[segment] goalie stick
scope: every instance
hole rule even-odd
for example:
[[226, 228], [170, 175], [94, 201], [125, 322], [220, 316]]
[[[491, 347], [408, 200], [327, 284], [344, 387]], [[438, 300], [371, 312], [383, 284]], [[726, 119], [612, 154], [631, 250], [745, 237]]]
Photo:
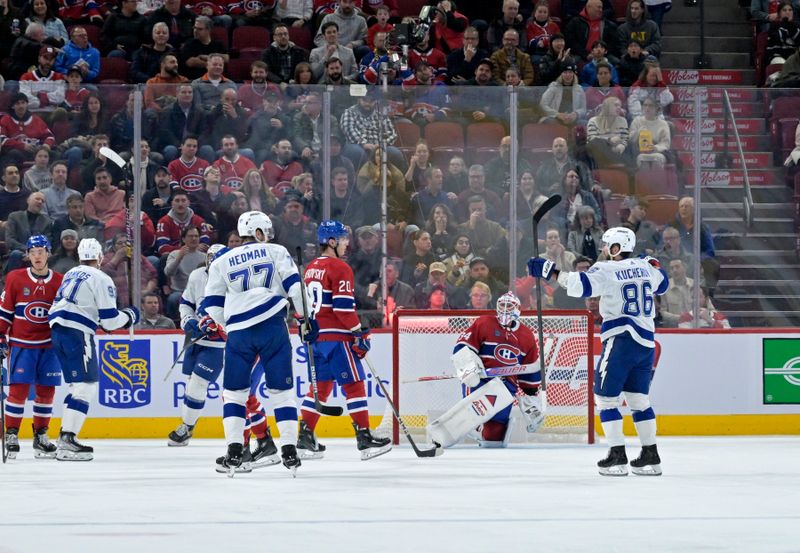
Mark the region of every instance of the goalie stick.
[[[316, 370], [312, 346], [310, 342], [305, 342], [307, 350], [307, 355], [311, 384], [312, 393], [316, 410], [320, 413], [329, 416], [339, 416], [343, 414], [343, 409], [338, 406], [331, 406], [323, 404], [319, 398]], [[299, 245], [296, 249], [297, 263], [300, 275], [300, 280], [303, 316], [306, 324], [308, 324], [309, 316], [307, 301], [306, 290], [304, 282], [302, 267], [302, 249]]]
[[406, 437], [415, 453], [419, 457], [434, 457], [439, 456], [443, 453], [444, 449], [436, 445], [432, 448], [428, 449], [421, 449], [416, 445], [391, 398], [387, 389], [384, 384], [380, 379], [371, 362], [367, 356], [363, 358], [373, 378], [378, 384], [381, 389], [388, 404], [391, 408], [394, 417], [397, 421], [400, 428]]
[[[561, 202], [561, 195], [555, 194], [545, 201], [537, 210], [533, 215], [532, 220], [533, 241], [535, 250], [538, 254], [539, 249], [538, 236], [538, 225], [541, 220], [550, 210]], [[536, 313], [538, 337], [538, 344], [544, 347], [543, 329], [541, 281], [536, 277]], [[543, 409], [547, 406], [546, 396], [547, 382], [544, 358], [546, 353], [540, 351], [539, 359], [541, 379], [540, 390], [539, 394], [541, 398]]]

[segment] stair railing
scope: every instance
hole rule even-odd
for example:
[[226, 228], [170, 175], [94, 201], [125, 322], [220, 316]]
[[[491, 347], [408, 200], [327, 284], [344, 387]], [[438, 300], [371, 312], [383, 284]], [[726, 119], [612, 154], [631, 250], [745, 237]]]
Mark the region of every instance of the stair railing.
[[746, 233], [751, 229], [754, 217], [753, 210], [754, 205], [748, 170], [738, 129], [735, 116], [733, 112], [729, 96], [727, 90], [723, 90], [723, 96], [725, 104], [726, 116], [729, 114], [730, 118], [730, 122], [735, 138], [744, 179], [743, 210], [743, 221]]

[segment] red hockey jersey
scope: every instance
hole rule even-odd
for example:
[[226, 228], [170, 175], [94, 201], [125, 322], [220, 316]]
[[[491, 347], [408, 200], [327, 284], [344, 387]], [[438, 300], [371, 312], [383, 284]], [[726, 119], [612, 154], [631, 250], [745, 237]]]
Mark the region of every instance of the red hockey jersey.
[[251, 160], [244, 156], [237, 154], [233, 163], [223, 156], [216, 160], [213, 165], [219, 169], [221, 174], [221, 184], [228, 187], [233, 190], [239, 190], [242, 186], [245, 174], [252, 169], [257, 169], [255, 165]]
[[63, 275], [50, 270], [49, 275], [43, 278], [34, 275], [29, 268], [13, 270], [8, 274], [3, 292], [0, 298], [0, 334], [9, 334], [9, 343], [14, 346], [24, 348], [40, 348], [49, 347], [51, 342], [51, 331], [48, 322], [48, 314], [57, 292], [62, 282]]
[[55, 139], [53, 134], [46, 124], [40, 117], [26, 113], [26, 118], [23, 120], [19, 120], [12, 115], [5, 115], [0, 118], [0, 147], [7, 149], [13, 149], [20, 150], [24, 149], [27, 144], [55, 146]]
[[[538, 358], [538, 350], [533, 333], [528, 327], [521, 325], [515, 330], [510, 330], [500, 325], [495, 315], [482, 315], [472, 323], [468, 329], [460, 335], [454, 348], [454, 353], [465, 346], [472, 349], [481, 359], [485, 368], [495, 368], [513, 366], [520, 364], [533, 364]], [[520, 380], [527, 381], [532, 384], [539, 382], [539, 373], [534, 376], [525, 374], [520, 376]]]
[[311, 303], [310, 308], [315, 314], [320, 327], [319, 341], [353, 341], [352, 332], [360, 327], [360, 321], [355, 310], [354, 287], [354, 278], [352, 269], [345, 261], [334, 257], [321, 256], [313, 260], [306, 268], [304, 280]]
[[180, 156], [169, 163], [168, 169], [172, 178], [171, 185], [173, 187], [178, 186], [183, 190], [189, 193], [198, 191], [202, 189], [204, 180], [203, 175], [205, 168], [209, 166], [208, 162], [202, 158], [196, 157], [189, 163], [185, 162]]

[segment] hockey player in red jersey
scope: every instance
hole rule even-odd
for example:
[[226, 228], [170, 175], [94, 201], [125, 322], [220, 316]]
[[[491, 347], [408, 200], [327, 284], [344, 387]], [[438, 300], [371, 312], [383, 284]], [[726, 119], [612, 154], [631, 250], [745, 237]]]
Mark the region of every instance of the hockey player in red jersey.
[[[317, 234], [321, 254], [306, 267], [304, 278], [310, 303], [309, 308], [319, 324], [320, 329], [319, 336], [312, 347], [317, 377], [319, 400], [325, 402], [338, 381], [347, 400], [347, 407], [355, 429], [358, 447], [362, 460], [368, 460], [388, 452], [391, 448], [389, 438], [375, 438], [370, 432], [367, 398], [364, 383], [365, 375], [361, 360], [370, 348], [369, 330], [362, 328], [355, 310], [353, 270], [341, 257], [345, 254], [349, 242], [347, 229], [341, 222], [329, 220], [320, 223]], [[302, 458], [313, 459], [322, 457], [326, 448], [317, 441], [313, 431], [321, 415], [315, 410], [313, 393], [310, 388], [302, 403], [300, 428], [297, 447]]]
[[48, 313], [62, 280], [62, 275], [49, 269], [48, 260], [51, 247], [47, 237], [40, 235], [35, 235], [28, 239], [26, 251], [31, 264], [31, 268], [22, 268], [9, 273], [0, 301], [0, 361], [8, 355], [10, 343], [9, 372], [10, 389], [6, 405], [5, 427], [6, 433], [5, 441], [8, 457], [14, 459], [19, 451], [18, 434], [30, 385], [35, 385], [35, 396], [33, 408], [34, 454], [36, 458], [55, 458], [56, 446], [50, 443], [47, 436], [55, 389], [61, 382], [61, 368], [52, 348], [50, 328], [48, 324]]
[[[446, 447], [457, 442], [475, 427], [482, 423], [478, 444], [484, 447], [504, 447], [509, 439], [512, 410], [517, 405], [526, 422], [528, 432], [535, 432], [544, 420], [544, 408], [538, 395], [541, 378], [539, 368], [535, 363], [538, 358], [538, 349], [532, 331], [520, 322], [520, 301], [513, 293], [509, 292], [498, 298], [496, 315], [483, 315], [477, 318], [468, 329], [459, 336], [452, 358], [457, 375], [471, 393], [430, 425], [430, 434], [434, 442]], [[513, 376], [491, 377], [486, 375], [486, 370], [516, 367], [521, 366], [519, 372]]]

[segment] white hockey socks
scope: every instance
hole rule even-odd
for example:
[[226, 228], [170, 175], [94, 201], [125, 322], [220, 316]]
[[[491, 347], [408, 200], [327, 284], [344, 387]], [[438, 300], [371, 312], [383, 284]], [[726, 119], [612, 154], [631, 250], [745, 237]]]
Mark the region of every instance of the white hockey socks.
[[249, 387], [241, 390], [223, 390], [223, 424], [226, 442], [227, 446], [233, 443], [239, 444], [243, 444], [243, 436], [246, 418], [246, 404], [249, 394]]
[[642, 446], [656, 445], [656, 421], [654, 412], [650, 404], [648, 395], [635, 393], [626, 393], [625, 395], [628, 404], [632, 412], [632, 417]]
[[191, 427], [195, 426], [202, 413], [204, 406], [208, 387], [211, 382], [195, 374], [191, 374], [185, 393], [184, 402], [181, 408], [181, 415], [183, 423]]
[[66, 396], [64, 412], [62, 418], [61, 431], [74, 433], [76, 436], [79, 434], [88, 413], [90, 403], [92, 398], [96, 396], [99, 383], [95, 382], [90, 383], [80, 382], [78, 383], [70, 384], [70, 393]]
[[268, 389], [268, 393], [271, 400], [277, 427], [280, 434], [280, 439], [281, 445], [296, 445], [298, 434], [298, 411], [293, 389], [281, 390]]
[[609, 447], [620, 446], [625, 446], [622, 415], [618, 408], [620, 404], [620, 397], [610, 397], [595, 395], [595, 400], [603, 430]]

